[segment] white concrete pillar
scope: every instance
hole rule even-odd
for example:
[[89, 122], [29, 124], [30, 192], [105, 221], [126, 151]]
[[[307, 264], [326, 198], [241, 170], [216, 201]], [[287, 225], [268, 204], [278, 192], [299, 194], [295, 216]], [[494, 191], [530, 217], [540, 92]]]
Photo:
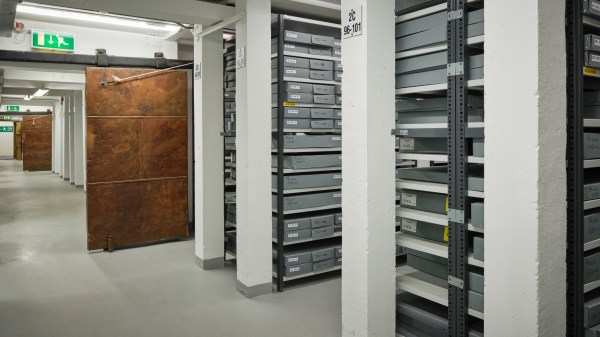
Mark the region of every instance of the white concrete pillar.
[[74, 176], [74, 184], [78, 187], [83, 187], [84, 154], [83, 150], [84, 146], [83, 127], [83, 95], [82, 91], [76, 91], [74, 94], [74, 109], [73, 113], [74, 127], [74, 169], [75, 167]]
[[75, 93], [74, 91], [70, 97], [69, 104], [69, 139], [70, 161], [70, 182], [73, 186], [75, 184], [76, 168], [76, 162], [75, 145], [76, 141], [75, 136], [75, 127], [76, 129], [75, 120]]
[[236, 103], [237, 131], [236, 135], [237, 167], [237, 266], [238, 290], [248, 298], [272, 292], [272, 252], [271, 223], [272, 219], [271, 194], [271, 67], [270, 59], [271, 49], [270, 39], [271, 35], [271, 0], [236, 0], [236, 12], [246, 12], [246, 18], [236, 23], [236, 49], [245, 49], [245, 66], [236, 70]]
[[537, 0], [529, 1], [508, 0], [485, 2], [485, 215], [485, 337], [524, 336], [565, 336], [566, 312], [565, 296], [566, 286], [566, 164], [565, 160], [566, 140], [565, 2], [560, 0]]
[[58, 173], [59, 175], [59, 165], [57, 165], [58, 161], [57, 160], [57, 153], [58, 133], [57, 135], [58, 129], [57, 123], [58, 119], [58, 113], [56, 107], [56, 103], [55, 101], [52, 107], [52, 112], [53, 110], [52, 117], [52, 157], [51, 155], [52, 161], [52, 172], [54, 173]]
[[352, 8], [357, 13], [362, 6], [362, 35], [342, 40], [343, 88], [342, 168], [343, 176], [343, 196], [342, 200], [344, 223], [342, 247], [344, 259], [342, 273], [342, 336], [347, 337], [390, 337], [395, 335], [395, 187], [395, 137], [390, 132], [395, 126], [395, 51], [395, 21], [393, 0], [342, 0], [342, 24]]
[[[195, 210], [196, 260], [199, 266], [205, 269], [221, 268], [224, 264], [224, 196], [223, 139], [220, 133], [223, 129], [223, 38], [222, 29], [194, 41], [194, 48], [194, 125], [195, 199]], [[195, 33], [202, 32], [202, 26], [196, 25]]]
[[70, 130], [69, 107], [69, 103], [70, 97], [65, 95], [64, 99], [62, 116], [63, 128], [63, 137], [62, 141], [63, 149], [63, 154], [62, 158], [63, 160], [62, 165], [63, 171], [62, 177], [66, 180], [70, 180], [70, 135], [69, 128]]

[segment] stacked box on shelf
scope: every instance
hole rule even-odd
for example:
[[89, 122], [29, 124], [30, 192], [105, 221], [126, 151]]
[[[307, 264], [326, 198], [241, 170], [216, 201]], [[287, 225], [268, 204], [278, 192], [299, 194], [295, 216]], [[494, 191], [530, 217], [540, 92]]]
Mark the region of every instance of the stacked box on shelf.
[[[283, 291], [285, 279], [307, 276], [339, 268], [341, 264], [341, 255], [317, 261], [313, 259], [309, 261], [307, 253], [327, 249], [332, 245], [340, 245], [342, 229], [341, 202], [341, 103], [342, 99], [341, 78], [342, 71], [341, 56], [340, 25], [333, 24], [284, 15], [280, 15], [273, 25], [271, 74], [272, 80], [272, 172], [273, 246], [276, 253], [274, 257], [274, 275], [279, 291]], [[302, 247], [306, 261], [299, 258], [292, 267], [284, 258], [296, 251], [298, 246]]]
[[[341, 246], [339, 243], [330, 243], [315, 247], [305, 246], [302, 248], [295, 248], [287, 251], [283, 254], [284, 272], [284, 278], [294, 278], [311, 273], [315, 274], [340, 269], [342, 261]], [[277, 263], [278, 254], [277, 250], [273, 250], [273, 273], [277, 273]]]
[[224, 100], [223, 112], [224, 120], [223, 126], [224, 136], [224, 172], [225, 208], [225, 248], [226, 252], [235, 257], [236, 247], [236, 232], [235, 228], [236, 220], [235, 194], [236, 188], [235, 178], [236, 168], [236, 154], [235, 147], [236, 139], [235, 135], [236, 129], [236, 114], [235, 93], [236, 65], [235, 38], [234, 37], [224, 41], [223, 58], [223, 67], [224, 71], [223, 76]]

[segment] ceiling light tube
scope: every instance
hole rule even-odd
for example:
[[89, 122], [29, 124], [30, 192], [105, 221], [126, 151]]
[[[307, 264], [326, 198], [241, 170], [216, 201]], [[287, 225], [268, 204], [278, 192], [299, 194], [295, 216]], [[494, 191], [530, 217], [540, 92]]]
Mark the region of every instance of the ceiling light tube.
[[48, 89], [38, 89], [33, 95], [33, 96], [38, 97], [46, 95], [49, 91]]

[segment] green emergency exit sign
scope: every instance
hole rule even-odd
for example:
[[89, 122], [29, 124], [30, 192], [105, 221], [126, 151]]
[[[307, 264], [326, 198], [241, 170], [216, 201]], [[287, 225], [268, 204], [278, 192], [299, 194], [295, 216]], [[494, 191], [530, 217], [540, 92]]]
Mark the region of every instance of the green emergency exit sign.
[[14, 128], [11, 126], [0, 126], [0, 132], [13, 132]]
[[8, 105], [10, 106], [6, 106], [6, 111], [18, 111], [16, 112], [20, 111], [20, 106], [12, 106]]
[[12, 116], [2, 116], [2, 120], [12, 120]]
[[50, 50], [66, 52], [74, 52], [75, 42], [75, 38], [74, 34], [67, 33], [63, 33], [39, 30], [32, 30], [32, 48], [46, 50]]

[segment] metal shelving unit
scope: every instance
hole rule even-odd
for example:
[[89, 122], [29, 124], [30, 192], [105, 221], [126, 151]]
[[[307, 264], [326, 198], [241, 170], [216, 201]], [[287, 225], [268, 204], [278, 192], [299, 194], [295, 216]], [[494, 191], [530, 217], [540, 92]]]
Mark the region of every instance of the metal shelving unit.
[[[302, 238], [286, 241], [286, 223], [295, 220], [301, 221], [310, 218], [311, 222], [317, 217], [325, 217], [329, 219], [342, 219], [333, 215], [341, 214], [341, 163], [334, 167], [312, 166], [292, 167], [286, 166], [286, 161], [295, 156], [314, 157], [321, 155], [338, 155], [341, 159], [341, 147], [337, 146], [286, 148], [285, 136], [304, 136], [309, 137], [329, 135], [336, 138], [341, 138], [341, 129], [297, 129], [285, 127], [285, 109], [308, 109], [312, 112], [309, 118], [313, 118], [312, 109], [342, 109], [340, 104], [299, 103], [287, 101], [286, 84], [291, 83], [310, 85], [315, 91], [315, 85], [326, 86], [327, 90], [334, 89], [336, 97], [342, 94], [336, 88], [342, 84], [334, 79], [334, 71], [338, 69], [334, 66], [342, 60], [335, 56], [334, 48], [341, 48], [341, 29], [340, 25], [312, 20], [286, 15], [278, 15], [272, 26], [272, 57], [277, 77], [272, 79], [272, 84], [276, 85], [277, 103], [273, 103], [273, 118], [277, 118], [277, 128], [272, 130], [273, 139], [276, 146], [271, 150], [274, 160], [272, 170], [275, 183], [272, 190], [274, 203], [273, 212], [275, 234], [273, 239], [274, 261], [273, 278], [277, 285], [277, 291], [284, 291], [286, 282], [333, 272], [341, 269], [341, 256], [334, 259], [336, 264], [323, 269], [308, 270], [299, 274], [290, 275], [285, 263], [286, 254], [290, 254], [299, 249], [312, 250], [327, 249], [333, 246], [341, 246], [341, 231], [332, 231], [330, 235]], [[332, 66], [332, 80], [326, 80], [285, 76], [285, 69], [296, 68], [284, 61], [288, 58], [293, 58], [307, 62], [310, 73], [314, 68], [312, 63], [318, 61], [323, 63], [323, 67]], [[286, 198], [309, 197], [317, 196], [321, 193], [331, 193], [339, 196], [338, 201], [328, 205], [313, 207], [309, 206], [286, 209]], [[339, 175], [339, 184], [323, 185], [308, 188], [293, 186], [286, 186], [286, 179], [309, 179], [319, 174]], [[306, 53], [293, 52], [284, 49], [286, 44], [291, 44], [301, 49], [306, 48]], [[322, 50], [319, 54], [309, 53], [309, 48]], [[301, 91], [301, 93], [315, 96], [322, 93]], [[329, 70], [319, 69], [325, 73]], [[313, 258], [313, 266], [317, 263]], [[332, 229], [327, 225], [327, 231]], [[309, 229], [314, 232], [315, 228]]]
[[229, 221], [231, 217], [236, 215], [229, 212], [234, 210], [236, 205], [235, 198], [236, 189], [235, 176], [236, 165], [235, 164], [236, 153], [235, 144], [236, 131], [235, 124], [236, 117], [235, 100], [235, 87], [228, 87], [228, 83], [235, 83], [236, 68], [235, 34], [230, 38], [223, 41], [223, 63], [224, 67], [223, 80], [224, 97], [223, 116], [223, 130], [222, 135], [224, 138], [224, 166], [225, 214], [224, 212], [225, 222], [224, 234], [225, 240], [225, 260], [232, 260], [236, 258], [235, 249], [235, 245], [236, 225], [234, 221]]
[[[400, 202], [396, 212], [401, 231], [396, 234], [396, 244], [408, 249], [407, 265], [397, 266], [397, 289], [399, 293], [410, 293], [428, 304], [435, 303], [448, 309], [448, 337], [468, 337], [471, 327], [483, 324], [484, 313], [469, 307], [470, 273], [484, 274], [484, 263], [473, 242], [475, 237], [483, 238], [484, 227], [476, 222], [470, 208], [473, 203], [482, 204], [486, 198], [483, 191], [469, 190], [469, 168], [486, 163], [482, 150], [475, 150], [475, 143], [482, 147], [485, 131], [482, 95], [484, 88], [484, 78], [468, 78], [471, 56], [483, 57], [485, 35], [467, 36], [471, 15], [482, 17], [471, 21], [483, 25], [483, 0], [449, 0], [445, 3], [423, 0], [413, 12], [404, 11], [396, 17], [397, 30], [396, 56], [397, 64], [396, 90], [398, 118], [393, 132], [398, 138], [399, 150], [396, 159], [418, 161], [420, 168], [405, 168], [417, 172], [425, 172], [427, 166], [443, 166], [447, 168], [447, 183], [439, 183], [427, 173], [408, 179], [398, 177], [396, 187], [401, 193]], [[416, 45], [414, 37], [444, 25], [446, 26], [446, 40], [441, 43], [438, 35], [433, 44], [425, 41], [431, 34], [423, 34], [422, 40]], [[426, 266], [447, 264], [447, 279], [435, 274]], [[433, 75], [445, 70], [448, 80], [443, 84]], [[417, 75], [427, 79], [416, 85], [408, 85]], [[439, 61], [440, 54], [446, 57], [446, 63]], [[406, 36], [410, 36], [412, 45], [408, 47]]]

